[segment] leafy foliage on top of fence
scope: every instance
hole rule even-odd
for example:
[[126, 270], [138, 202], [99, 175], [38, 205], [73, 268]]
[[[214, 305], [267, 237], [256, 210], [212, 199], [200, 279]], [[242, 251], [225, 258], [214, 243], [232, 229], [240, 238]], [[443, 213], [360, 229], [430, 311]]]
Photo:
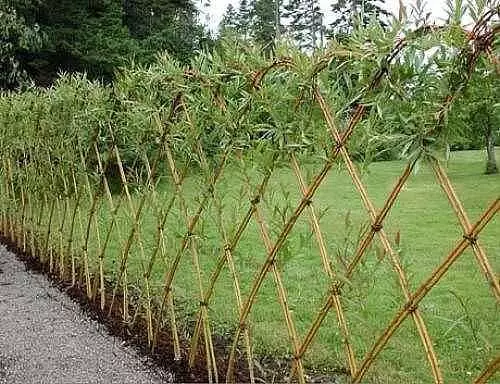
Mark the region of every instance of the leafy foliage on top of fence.
[[[255, 340], [261, 316], [269, 316], [256, 310], [259, 300], [277, 298], [273, 306], [284, 321], [273, 325], [273, 331], [282, 333], [289, 339], [290, 378], [306, 382], [307, 353], [325, 327], [327, 315], [333, 313], [337, 324], [335, 340], [353, 383], [362, 381], [407, 317], [412, 319], [435, 383], [443, 382], [439, 359], [419, 305], [468, 246], [472, 249], [497, 304], [500, 300], [500, 285], [477, 236], [500, 209], [500, 198], [494, 200], [475, 224], [469, 219], [443, 167], [441, 154], [453, 132], [447, 121], [455, 101], [462, 95], [479, 61], [489, 59], [498, 27], [490, 25], [499, 9], [491, 9], [478, 19], [473, 30], [467, 33], [454, 26], [428, 31], [426, 27], [399, 37], [398, 32], [360, 31], [344, 43], [334, 43], [324, 54], [311, 57], [283, 46], [271, 62], [254, 49], [232, 41], [214, 55], [202, 54], [186, 69], [167, 56], [160, 56], [155, 66], [123, 70], [111, 87], [87, 80], [83, 75], [64, 75], [51, 89], [2, 94], [0, 101], [2, 201], [2, 231], [23, 250], [38, 256], [48, 269], [79, 288], [109, 316], [119, 316], [125, 325], [142, 329], [153, 352], [167, 337], [176, 359], [186, 358], [190, 366], [205, 362], [208, 381], [234, 380], [236, 366], [256, 382]], [[421, 163], [429, 166], [453, 207], [464, 235], [446, 257], [420, 284], [411, 285], [399, 252], [383, 225], [410, 176]], [[396, 277], [396, 291], [403, 300], [373, 340], [360, 347], [363, 330], [353, 324], [352, 287], [361, 282], [355, 279], [374, 249], [375, 240]], [[367, 215], [367, 224], [343, 255], [335, 262], [327, 236], [330, 230], [321, 224], [321, 201], [314, 200], [334, 167], [344, 167]], [[409, 162], [381, 207], [377, 210], [361, 176], [359, 165], [382, 157], [389, 152]], [[301, 303], [287, 264], [296, 252], [303, 252], [310, 243], [320, 288]], [[499, 366], [499, 356], [493, 356], [475, 382], [485, 382]], [[280, 187], [278, 172], [289, 171], [297, 182]]]

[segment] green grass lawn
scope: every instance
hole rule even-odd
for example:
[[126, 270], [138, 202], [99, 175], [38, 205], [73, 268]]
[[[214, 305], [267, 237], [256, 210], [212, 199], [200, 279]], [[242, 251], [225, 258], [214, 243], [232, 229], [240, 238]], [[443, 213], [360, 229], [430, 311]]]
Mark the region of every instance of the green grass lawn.
[[[467, 250], [441, 281], [421, 303], [420, 308], [429, 330], [447, 383], [469, 383], [500, 350], [500, 312], [471, 251]], [[457, 218], [429, 168], [423, 163], [404, 188], [384, 226], [393, 243], [398, 232], [400, 237], [399, 252], [413, 292], [442, 261], [462, 236]], [[359, 362], [404, 302], [397, 278], [387, 256], [381, 259], [380, 244], [377, 238], [342, 295], [346, 316]], [[278, 257], [278, 263], [288, 295], [288, 300], [299, 335], [304, 336], [326, 297], [328, 286], [315, 240], [305, 211]], [[321, 217], [321, 226], [332, 265], [340, 275], [345, 271], [341, 261], [350, 261], [360, 234], [368, 224], [368, 217], [346, 171], [340, 166], [332, 170], [314, 198], [314, 204]], [[432, 379], [414, 322], [408, 317], [370, 370], [369, 381], [376, 383], [431, 383]], [[479, 151], [452, 152], [447, 166], [448, 174], [473, 223], [492, 200], [500, 196], [500, 175], [484, 175], [484, 153]], [[250, 317], [254, 351], [259, 355], [290, 356], [291, 348], [271, 272], [261, 289]], [[272, 240], [278, 236], [284, 219], [289, 217], [300, 197], [295, 177], [288, 167], [276, 170], [261, 206]], [[224, 226], [230, 236], [250, 205], [238, 166], [230, 165], [225, 171], [216, 191], [222, 206]], [[306, 356], [306, 366], [318, 369], [346, 366], [344, 353], [335, 315], [332, 309]], [[186, 333], [190, 332], [199, 301], [199, 290], [190, 252], [186, 250], [174, 281], [174, 290], [178, 319]], [[252, 220], [233, 254], [244, 299], [266, 255], [256, 222]], [[214, 332], [229, 337], [233, 334], [238, 317], [232, 277], [226, 267], [217, 285], [209, 309]], [[198, 243], [204, 290], [224, 245], [217, 227], [216, 204], [210, 204], [194, 234]], [[373, 163], [362, 176], [377, 209], [381, 206], [405, 166], [403, 161]], [[156, 264], [153, 274], [153, 288], [159, 293], [166, 265], [170, 264], [187, 229], [177, 205], [167, 222], [162, 259]], [[123, 201], [116, 230], [106, 253], [106, 263], [109, 279], [113, 278], [117, 258], [129, 233], [130, 217]], [[500, 219], [498, 215], [479, 237], [497, 274], [500, 270]], [[141, 231], [146, 257], [150, 256], [156, 234], [157, 218], [154, 201], [150, 200], [141, 220]], [[204, 183], [199, 175], [188, 177], [183, 187], [190, 215], [195, 212]], [[133, 285], [140, 286], [140, 253], [136, 244], [131, 251], [127, 276]], [[159, 187], [156, 203], [167, 201], [173, 194], [173, 187], [167, 178]], [[110, 221], [109, 207], [103, 202], [99, 215], [102, 237]], [[310, 160], [304, 170], [306, 174], [312, 175], [322, 164]], [[255, 168], [249, 171], [250, 182], [257, 186], [262, 176]], [[97, 239], [93, 236], [91, 254], [97, 254]], [[85, 224], [77, 228], [81, 236]]]

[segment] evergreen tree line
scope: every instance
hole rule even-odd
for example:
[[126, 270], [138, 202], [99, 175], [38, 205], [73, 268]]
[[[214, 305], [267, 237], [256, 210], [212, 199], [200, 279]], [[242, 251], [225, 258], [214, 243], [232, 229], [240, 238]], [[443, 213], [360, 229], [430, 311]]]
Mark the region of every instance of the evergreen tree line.
[[106, 81], [111, 80], [116, 69], [131, 63], [151, 63], [158, 51], [168, 51], [171, 56], [185, 63], [210, 40], [206, 30], [198, 21], [198, 11], [192, 0], [0, 0], [0, 67], [2, 74], [0, 78], [0, 88], [9, 89], [14, 88], [28, 78], [34, 80], [37, 85], [50, 85], [60, 72], [87, 72], [89, 77], [102, 79]]
[[220, 26], [220, 34], [234, 33], [245, 38], [252, 38], [265, 47], [272, 48], [275, 40], [285, 36], [306, 51], [311, 51], [324, 45], [327, 38], [335, 37], [340, 40], [346, 38], [356, 27], [367, 26], [373, 17], [380, 25], [385, 26], [389, 15], [383, 5], [383, 0], [332, 0], [331, 10], [333, 15], [333, 20], [329, 25], [325, 25], [324, 16], [318, 0], [241, 0], [238, 10], [230, 3], [227, 8]]
[[[242, 0], [237, 10], [229, 4], [221, 23], [218, 35], [213, 37], [200, 20], [199, 13], [194, 0], [0, 0], [0, 70], [0, 88], [7, 89], [16, 88], [28, 79], [34, 80], [37, 85], [50, 85], [60, 72], [86, 72], [90, 78], [98, 78], [107, 81], [111, 80], [117, 68], [134, 63], [151, 63], [158, 52], [166, 51], [174, 58], [186, 63], [199, 51], [213, 47], [217, 40], [229, 34], [235, 34], [246, 40], [251, 39], [262, 46], [268, 52], [272, 52], [276, 40], [285, 36], [307, 51], [323, 46], [327, 37], [334, 35], [339, 38], [350, 33], [357, 23], [366, 25], [373, 16], [382, 21], [387, 12], [374, 0], [334, 0], [332, 10], [337, 19], [327, 28], [324, 24], [324, 18], [317, 0]], [[210, 7], [210, 0], [205, 0], [203, 4], [206, 8]]]

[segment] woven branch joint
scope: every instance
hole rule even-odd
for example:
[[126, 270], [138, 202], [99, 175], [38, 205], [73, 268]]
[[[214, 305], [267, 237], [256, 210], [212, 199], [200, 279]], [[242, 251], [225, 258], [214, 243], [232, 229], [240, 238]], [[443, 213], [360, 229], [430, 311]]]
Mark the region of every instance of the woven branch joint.
[[257, 196], [250, 201], [252, 205], [256, 205], [260, 203], [260, 196]]
[[294, 354], [293, 357], [292, 357], [295, 362], [296, 362], [302, 359], [302, 354]]
[[243, 331], [247, 329], [247, 324], [243, 322], [239, 324], [240, 331], [241, 330]]
[[468, 234], [464, 234], [463, 237], [465, 239], [472, 245], [477, 245], [477, 241], [478, 239], [477, 235]]
[[409, 304], [408, 309], [408, 313], [412, 314], [413, 313], [418, 309], [418, 304], [414, 303], [410, 303], [412, 304]]
[[333, 283], [331, 287], [331, 294], [335, 296], [340, 296], [342, 292], [342, 284], [338, 281], [337, 281]]

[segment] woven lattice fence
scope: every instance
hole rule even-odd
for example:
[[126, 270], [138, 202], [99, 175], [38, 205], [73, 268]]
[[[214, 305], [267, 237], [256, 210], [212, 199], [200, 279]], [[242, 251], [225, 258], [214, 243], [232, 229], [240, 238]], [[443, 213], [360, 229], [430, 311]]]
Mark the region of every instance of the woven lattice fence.
[[[259, 112], [272, 86], [265, 81], [273, 73], [280, 81], [300, 84], [299, 64], [290, 58], [277, 59], [253, 73], [247, 93], [237, 100], [225, 98], [226, 87], [241, 87], [231, 73], [220, 73], [218, 83], [193, 70], [182, 73], [183, 88], [169, 85], [172, 79], [163, 79], [171, 98], [162, 111], [153, 111], [145, 123], [152, 127], [154, 139], [143, 140], [143, 151], [131, 163], [123, 159], [131, 157], [120, 145], [119, 118], [100, 125], [101, 113], [88, 108], [86, 118], [97, 122], [88, 128], [88, 140], [68, 136], [49, 150], [44, 149], [51, 136], [50, 121], [39, 123], [36, 140], [24, 146], [22, 138], [16, 138], [20, 152], [10, 151], [6, 136], [1, 155], [1, 233], [23, 251], [39, 258], [50, 272], [78, 289], [105, 314], [144, 336], [153, 353], [168, 353], [192, 367], [205, 365], [208, 382], [243, 380], [257, 382], [263, 371], [255, 343], [276, 332], [286, 340], [288, 378], [301, 382], [308, 381], [308, 353], [316, 353], [314, 346], [326, 328], [336, 330], [328, 342], [338, 344], [338, 364], [353, 383], [363, 382], [404, 323], [422, 344], [406, 347], [414, 350], [416, 364], [427, 365], [431, 382], [444, 382], [438, 353], [420, 304], [467, 249], [471, 249], [493, 302], [500, 303], [500, 282], [478, 237], [500, 210], [500, 196], [493, 199], [475, 222], [470, 220], [441, 160], [431, 156], [428, 148], [440, 134], [447, 111], [466, 86], [480, 55], [491, 56], [491, 44], [497, 31], [486, 26], [496, 12], [491, 10], [477, 23], [462, 51], [456, 54], [457, 72], [461, 74], [436, 112], [418, 146], [382, 204], [377, 207], [348, 148], [351, 140], [370, 113], [369, 97], [376, 94], [390, 68], [414, 36], [398, 40], [349, 109], [350, 117], [344, 121], [337, 118], [321, 74], [339, 51], [317, 60], [305, 91], [297, 85], [295, 98], [288, 101], [291, 115], [302, 121], [296, 106], [305, 100], [323, 120], [323, 162], [311, 166], [303, 146], [280, 145], [280, 139], [266, 131], [257, 134], [262, 147], [247, 146], [248, 133], [240, 128], [250, 114]], [[423, 280], [411, 283], [400, 255], [400, 245], [384, 226], [415, 168], [421, 162], [431, 170], [451, 207], [463, 233]], [[393, 299], [394, 309], [376, 334], [366, 335], [363, 348], [359, 347], [360, 330], [352, 303], [351, 288], [367, 260], [376, 258], [387, 266], [387, 279], [394, 278], [400, 295]], [[326, 203], [338, 208], [344, 203], [319, 192], [334, 169], [342, 166], [367, 216], [358, 221], [367, 223], [342, 255], [335, 254], [330, 241], [331, 229], [322, 223]], [[313, 279], [321, 281], [306, 305], [299, 299], [304, 294], [293, 286], [299, 283], [305, 292], [309, 287], [286, 263], [301, 235], [309, 245], [307, 260], [315, 266]], [[477, 376], [465, 380], [484, 384], [500, 367], [497, 345]], [[208, 144], [199, 132], [207, 123], [225, 127], [225, 134]], [[278, 316], [254, 309], [263, 301], [271, 300]], [[293, 196], [289, 205], [274, 203], [277, 191]], [[285, 172], [292, 176], [280, 187], [277, 174]], [[295, 143], [295, 132], [280, 137]], [[232, 295], [221, 295], [222, 286]], [[208, 123], [206, 115], [216, 116]]]

